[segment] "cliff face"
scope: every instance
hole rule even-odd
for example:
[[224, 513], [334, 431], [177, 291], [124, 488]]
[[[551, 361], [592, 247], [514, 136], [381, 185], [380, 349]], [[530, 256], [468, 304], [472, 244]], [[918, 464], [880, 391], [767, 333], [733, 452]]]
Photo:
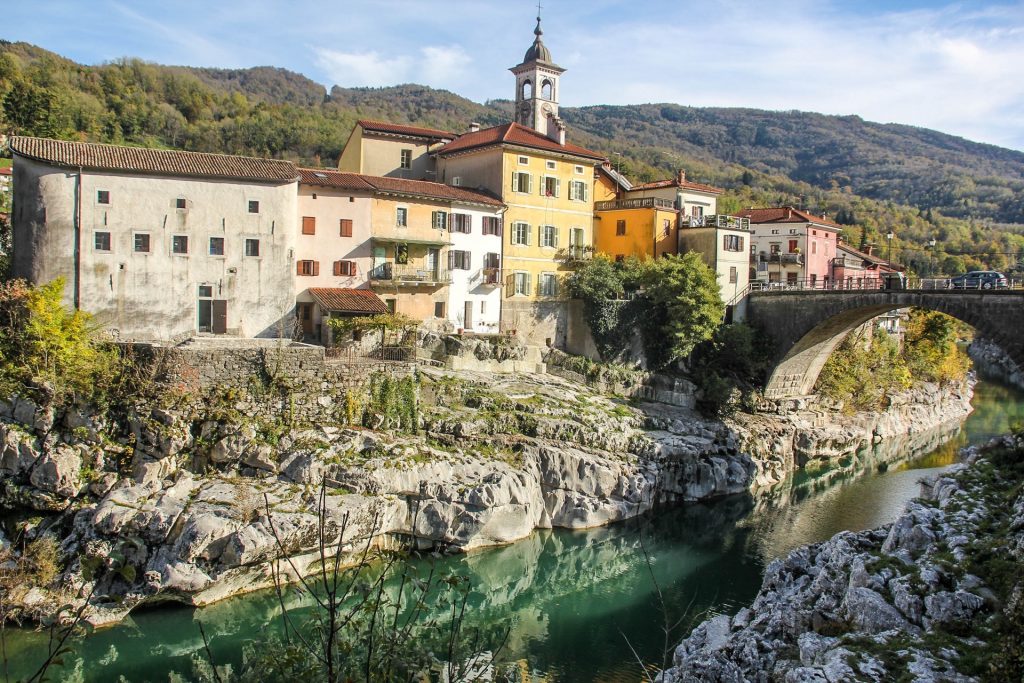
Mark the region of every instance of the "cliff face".
[[998, 439], [988, 446], [989, 453], [1015, 453], [1016, 466], [979, 459], [976, 448], [968, 459], [971, 465], [958, 465], [947, 474], [922, 484], [922, 499], [911, 501], [894, 524], [861, 533], [843, 532], [824, 543], [803, 547], [769, 565], [761, 590], [753, 604], [732, 617], [722, 615], [701, 623], [676, 649], [673, 668], [662, 673], [662, 683], [713, 681], [974, 681], [976, 675], [1004, 672], [1010, 681], [1020, 653], [1011, 651], [1022, 620], [1020, 564], [1024, 557], [1024, 496], [1020, 458], [1024, 451], [1024, 437]]
[[[776, 484], [803, 461], [851, 452], [874, 440], [935, 425], [967, 414], [969, 390], [921, 391], [895, 401], [884, 414], [839, 420], [823, 411], [805, 410], [779, 415], [741, 416], [727, 423], [704, 420], [688, 410], [664, 404], [624, 402], [550, 375], [489, 376], [428, 371], [420, 378], [419, 434], [400, 434], [382, 417], [377, 430], [332, 426], [282, 428], [269, 437], [270, 424], [245, 419], [249, 397], [232, 395], [232, 406], [140, 407], [130, 420], [131, 437], [121, 444], [107, 439], [103, 421], [78, 411], [58, 416], [22, 401], [6, 404], [8, 421], [0, 424], [2, 495], [8, 508], [44, 510], [54, 513], [31, 532], [58, 535], [68, 566], [57, 588], [19, 596], [27, 615], [44, 613], [55, 605], [80, 602], [89, 594], [118, 597], [94, 602], [86, 614], [96, 625], [119, 620], [140, 604], [170, 599], [199, 605], [271, 585], [270, 564], [285, 551], [293, 560], [288, 572], [306, 573], [316, 560], [318, 492], [323, 484], [327, 545], [357, 549], [366, 540], [383, 543], [395, 535], [415, 536], [420, 544], [455, 551], [515, 541], [540, 528], [597, 526], [637, 516], [661, 501], [698, 501]], [[122, 556], [132, 571], [99, 573], [88, 570], [113, 554]]]

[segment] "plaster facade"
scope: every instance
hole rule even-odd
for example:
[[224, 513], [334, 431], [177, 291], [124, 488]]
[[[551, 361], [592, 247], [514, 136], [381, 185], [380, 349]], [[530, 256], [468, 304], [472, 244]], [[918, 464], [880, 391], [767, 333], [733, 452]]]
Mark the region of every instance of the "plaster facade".
[[[499, 329], [502, 299], [501, 263], [503, 230], [501, 224], [503, 209], [484, 209], [464, 204], [452, 203], [452, 214], [465, 216], [466, 233], [455, 230], [455, 219], [450, 220], [450, 244], [448, 265], [450, 276], [447, 317], [455, 328], [481, 333], [497, 333]], [[495, 234], [484, 234], [485, 219], [489, 224], [488, 231]]]
[[65, 303], [94, 314], [98, 322], [122, 339], [169, 339], [199, 332], [216, 331], [241, 336], [274, 336], [291, 333], [294, 298], [294, 264], [297, 182], [227, 180], [107, 171], [70, 169], [15, 155], [15, 189], [13, 219], [14, 243], [13, 274], [41, 284], [62, 276], [66, 280]]
[[722, 301], [727, 304], [732, 301], [741, 293], [745, 291], [749, 283], [749, 245], [750, 235], [748, 230], [716, 227], [700, 227], [696, 228], [682, 228], [679, 233], [679, 253], [694, 251], [698, 252], [706, 264], [716, 270]]

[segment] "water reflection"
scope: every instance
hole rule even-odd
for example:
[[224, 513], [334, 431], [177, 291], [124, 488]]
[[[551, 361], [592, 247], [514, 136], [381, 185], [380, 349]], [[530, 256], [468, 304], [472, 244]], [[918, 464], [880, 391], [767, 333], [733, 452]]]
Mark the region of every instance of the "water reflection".
[[[827, 469], [803, 473], [769, 492], [662, 511], [654, 517], [589, 531], [544, 531], [509, 546], [441, 560], [438, 569], [469, 575], [475, 591], [469, 625], [510, 626], [505, 658], [517, 662], [538, 681], [637, 681], [640, 675], [625, 638], [650, 662], [657, 659], [663, 647], [653, 580], [662, 588], [670, 615], [686, 615], [677, 637], [707, 613], [730, 613], [750, 602], [759, 588], [765, 564], [798, 545], [823, 540], [844, 529], [861, 529], [889, 522], [918, 490], [917, 481], [927, 473], [952, 464], [959, 446], [1005, 432], [1011, 421], [1024, 419], [1024, 401], [1012, 391], [982, 383], [976, 389], [975, 412], [963, 426], [934, 431], [901, 443], [878, 445]], [[136, 613], [122, 625], [92, 635], [68, 661], [68, 670], [52, 678], [81, 681], [167, 681], [171, 671], [190, 679], [191, 657], [203, 647], [195, 621], [202, 620], [218, 663], [238, 662], [243, 643], [280, 631], [280, 604], [270, 591], [217, 603], [201, 610], [170, 606]], [[45, 645], [40, 635], [17, 633], [7, 639], [13, 677], [19, 665], [40, 658]], [[910, 452], [922, 456], [910, 462], [896, 461]], [[301, 607], [301, 602], [292, 595], [290, 607]]]

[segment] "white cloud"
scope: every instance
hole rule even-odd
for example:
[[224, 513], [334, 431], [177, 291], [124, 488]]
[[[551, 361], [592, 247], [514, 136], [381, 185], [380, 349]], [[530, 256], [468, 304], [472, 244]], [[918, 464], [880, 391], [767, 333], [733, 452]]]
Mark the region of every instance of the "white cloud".
[[413, 82], [439, 88], [453, 89], [458, 87], [466, 78], [466, 67], [471, 61], [464, 49], [458, 46], [427, 46], [412, 54], [399, 54], [385, 57], [376, 51], [360, 52], [344, 52], [327, 48], [313, 48], [318, 65], [335, 84], [345, 87], [377, 87], [409, 82]]

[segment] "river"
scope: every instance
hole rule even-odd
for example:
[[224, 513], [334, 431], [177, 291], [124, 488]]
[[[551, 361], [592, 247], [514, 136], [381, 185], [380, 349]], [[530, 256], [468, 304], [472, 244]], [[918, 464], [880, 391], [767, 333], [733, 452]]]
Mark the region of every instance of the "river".
[[[765, 495], [740, 496], [662, 511], [650, 518], [587, 531], [548, 530], [508, 546], [438, 560], [438, 569], [470, 576], [474, 592], [470, 604], [470, 623], [510, 629], [502, 659], [519, 662], [524, 681], [638, 681], [641, 674], [631, 647], [647, 662], [658, 662], [665, 642], [661, 632], [660, 604], [678, 625], [671, 631], [670, 648], [700, 620], [714, 614], [733, 613], [756, 596], [767, 563], [799, 545], [825, 540], [843, 529], [859, 530], [889, 523], [918, 491], [918, 479], [954, 464], [958, 448], [1007, 432], [1011, 423], [1024, 421], [1024, 396], [996, 384], [980, 381], [975, 390], [974, 412], [958, 430], [936, 432], [922, 450], [901, 459], [893, 454], [905, 444], [883, 444], [826, 470], [803, 472]], [[202, 649], [197, 623], [202, 621], [218, 664], [238, 661], [244, 643], [280, 630], [280, 607], [273, 592], [262, 592], [227, 600], [199, 610], [171, 605], [136, 612], [121, 625], [92, 634], [64, 658], [66, 669], [51, 671], [50, 680], [93, 681], [167, 682], [172, 671], [192, 680], [192, 656]], [[12, 678], [29, 671], [46, 650], [43, 634], [7, 630], [7, 657]], [[655, 580], [664, 600], [658, 600]]]

